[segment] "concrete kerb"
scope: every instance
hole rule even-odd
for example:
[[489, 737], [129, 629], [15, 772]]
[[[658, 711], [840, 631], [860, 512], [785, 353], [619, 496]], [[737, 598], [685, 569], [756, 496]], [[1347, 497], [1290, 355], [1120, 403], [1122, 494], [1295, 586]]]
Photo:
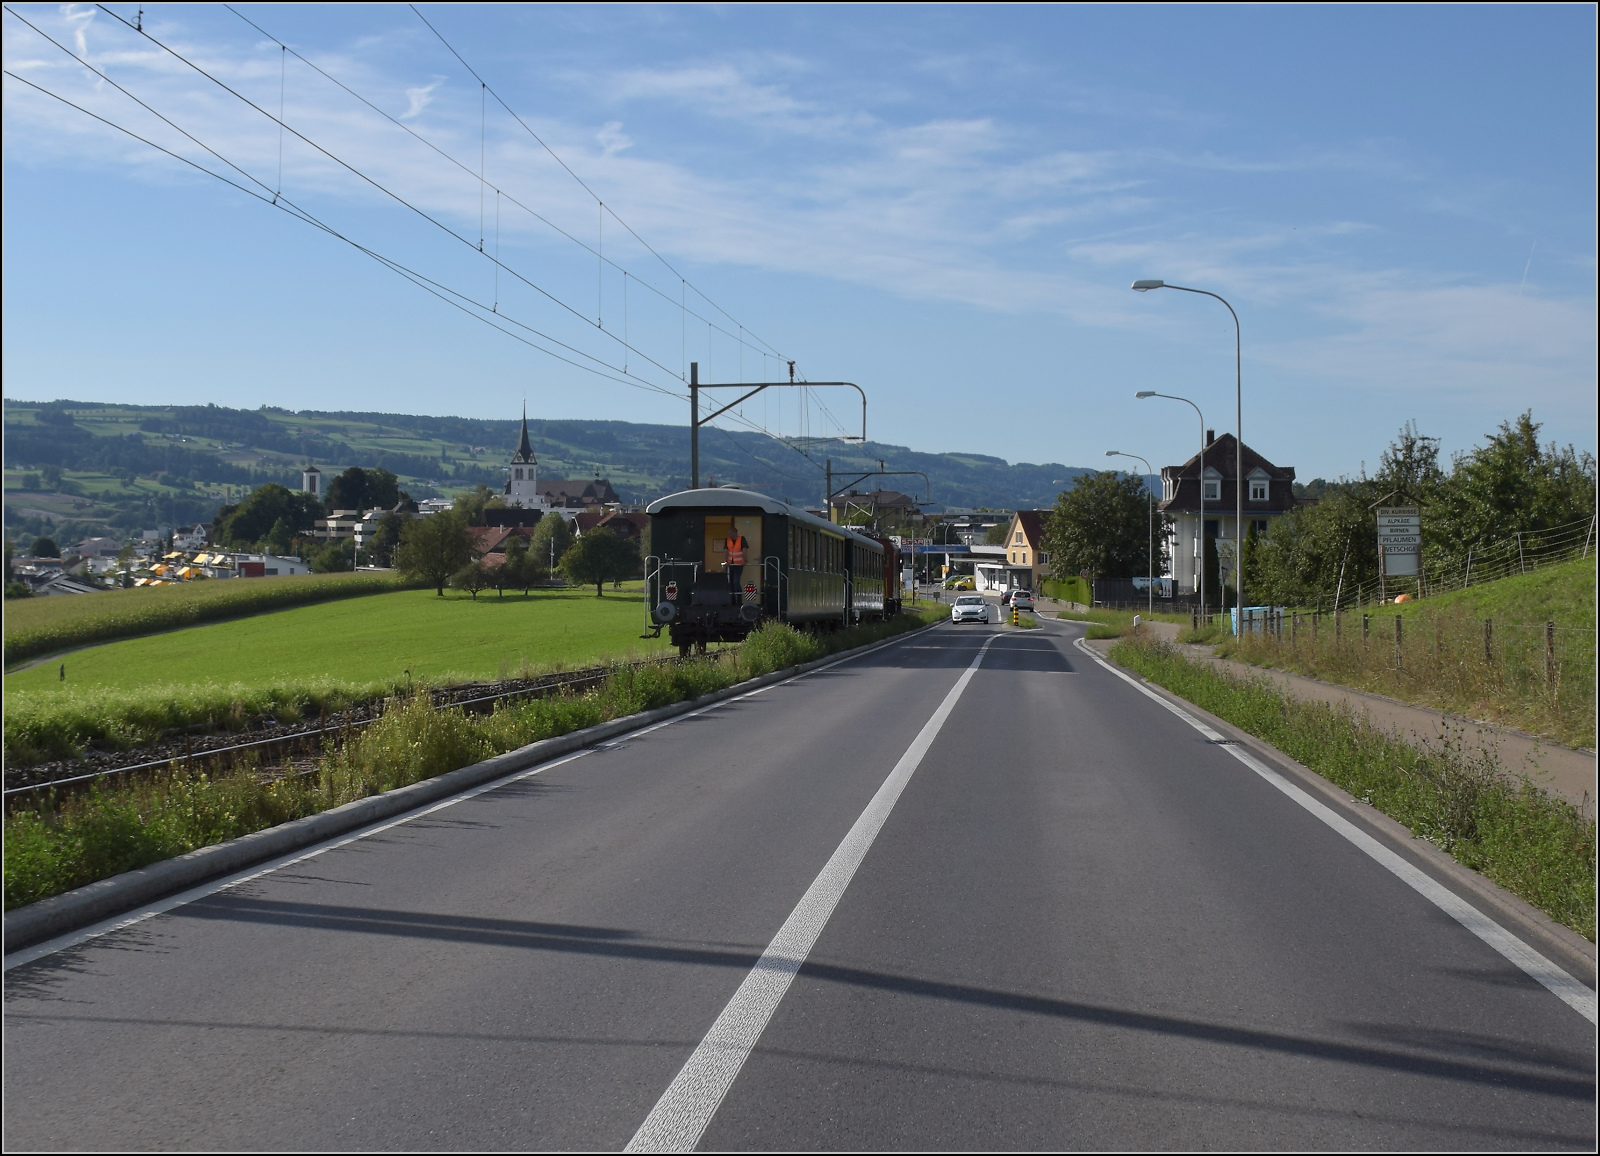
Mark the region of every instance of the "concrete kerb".
[[890, 646], [943, 624], [933, 623], [886, 639], [751, 679], [703, 696], [540, 741], [480, 762], [403, 787], [124, 873], [4, 913], [3, 952], [8, 955], [211, 880], [407, 812], [613, 738]]
[[[1292, 779], [1349, 820], [1357, 824], [1459, 896], [1476, 905], [1513, 933], [1524, 938], [1591, 989], [1597, 987], [1597, 945], [1460, 862], [1432, 843], [1413, 834], [1403, 824], [1354, 796], [1274, 747], [1152, 681], [1128, 671], [1152, 691], [1183, 708]], [[1108, 651], [1114, 639], [1086, 643], [1109, 661]]]

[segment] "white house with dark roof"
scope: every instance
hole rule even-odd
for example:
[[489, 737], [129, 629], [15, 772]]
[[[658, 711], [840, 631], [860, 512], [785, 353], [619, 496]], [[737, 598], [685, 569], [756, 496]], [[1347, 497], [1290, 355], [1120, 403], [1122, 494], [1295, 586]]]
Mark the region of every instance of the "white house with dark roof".
[[[1195, 593], [1201, 571], [1203, 535], [1216, 539], [1219, 565], [1224, 582], [1232, 572], [1235, 546], [1239, 536], [1235, 482], [1241, 462], [1235, 437], [1229, 433], [1216, 438], [1208, 429], [1206, 448], [1181, 465], [1161, 468], [1162, 494], [1158, 508], [1174, 522], [1168, 540], [1171, 575], [1180, 593]], [[1284, 515], [1298, 504], [1293, 492], [1295, 468], [1276, 466], [1245, 444], [1242, 453], [1244, 488], [1244, 533], [1265, 532], [1274, 518]], [[1207, 590], [1207, 601], [1212, 601], [1217, 592]]]

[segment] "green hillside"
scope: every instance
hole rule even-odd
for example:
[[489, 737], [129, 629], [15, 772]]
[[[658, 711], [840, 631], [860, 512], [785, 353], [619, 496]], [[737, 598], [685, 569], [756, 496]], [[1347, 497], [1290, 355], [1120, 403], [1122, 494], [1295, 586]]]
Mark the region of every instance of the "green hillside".
[[1554, 622], [1563, 627], [1596, 626], [1596, 558], [1593, 553], [1586, 559], [1580, 559], [1434, 597], [1384, 608], [1385, 615], [1397, 612], [1406, 615], [1461, 614], [1474, 619], [1491, 619], [1507, 623], [1533, 623]]
[[[392, 414], [119, 405], [65, 401], [42, 403], [5, 399], [5, 519], [8, 536], [45, 534], [73, 541], [90, 534], [204, 520], [246, 488], [272, 480], [298, 488], [301, 467], [309, 462], [329, 473], [354, 465], [389, 469], [414, 498], [451, 495], [481, 482], [497, 487], [504, 481], [504, 464], [518, 438], [518, 418], [494, 421]], [[703, 477], [743, 484], [805, 504], [821, 503], [824, 459], [831, 458], [837, 474], [861, 473], [878, 467], [927, 473], [931, 502], [946, 505], [1011, 509], [1047, 506], [1083, 470], [1056, 464], [1013, 463], [977, 454], [928, 454], [885, 443], [836, 443], [812, 448], [810, 462], [791, 447], [762, 434], [706, 429], [700, 438]], [[609, 421], [528, 420], [542, 478], [607, 477], [624, 500], [639, 504], [686, 486], [689, 478], [688, 428]], [[891, 486], [923, 497], [920, 478], [891, 479]]]

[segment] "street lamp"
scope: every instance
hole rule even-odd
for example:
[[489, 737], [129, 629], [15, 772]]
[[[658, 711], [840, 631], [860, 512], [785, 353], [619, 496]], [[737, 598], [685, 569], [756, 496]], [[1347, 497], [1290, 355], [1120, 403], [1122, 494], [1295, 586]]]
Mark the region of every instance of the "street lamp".
[[1219, 295], [1208, 291], [1168, 284], [1158, 279], [1135, 280], [1130, 288], [1139, 292], [1165, 288], [1211, 296], [1226, 306], [1235, 323], [1236, 335], [1236, 539], [1237, 548], [1235, 558], [1236, 602], [1242, 616], [1244, 563], [1243, 552], [1244, 537], [1243, 522], [1242, 415], [1242, 383], [1241, 338], [1239, 322], [1233, 307]]
[[1184, 402], [1194, 408], [1200, 423], [1200, 444], [1199, 467], [1200, 479], [1199, 544], [1200, 558], [1197, 568], [1198, 572], [1197, 587], [1202, 618], [1206, 612], [1205, 589], [1205, 576], [1206, 564], [1204, 554], [1205, 522], [1204, 515], [1205, 491], [1205, 470], [1204, 453], [1206, 448], [1204, 419], [1199, 407], [1189, 399], [1146, 390], [1135, 393], [1138, 400], [1157, 397]]
[[1147, 614], [1153, 617], [1153, 495], [1150, 489], [1148, 478], [1153, 471], [1148, 461], [1140, 456], [1119, 451], [1106, 451], [1106, 456], [1122, 456], [1141, 461], [1146, 466], [1145, 486], [1147, 493], [1147, 545], [1148, 549], [1147, 564], [1148, 568], [1147, 583]]

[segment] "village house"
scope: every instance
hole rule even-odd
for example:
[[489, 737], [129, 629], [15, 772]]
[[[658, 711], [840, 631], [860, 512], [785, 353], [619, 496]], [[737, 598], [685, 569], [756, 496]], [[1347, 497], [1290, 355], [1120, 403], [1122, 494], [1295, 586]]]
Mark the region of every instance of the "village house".
[[[1216, 540], [1221, 582], [1228, 582], [1233, 571], [1236, 545], [1239, 534], [1235, 481], [1240, 475], [1236, 439], [1230, 433], [1217, 437], [1208, 429], [1205, 449], [1181, 465], [1161, 468], [1162, 494], [1157, 508], [1173, 522], [1167, 540], [1170, 574], [1180, 594], [1196, 594], [1203, 564], [1202, 543], [1205, 536]], [[1274, 465], [1245, 444], [1242, 453], [1244, 488], [1244, 533], [1265, 533], [1274, 519], [1292, 510], [1298, 504], [1293, 491], [1295, 469]], [[1214, 602], [1215, 592], [1207, 590], [1207, 602]]]
[[[1018, 588], [1038, 592], [1040, 582], [1048, 575], [1049, 553], [1042, 549], [1044, 522], [1049, 510], [1019, 510], [1012, 514], [1002, 551], [1004, 557], [976, 562], [974, 569], [977, 588], [981, 590], [1000, 590]], [[974, 553], [988, 553], [974, 545]]]

